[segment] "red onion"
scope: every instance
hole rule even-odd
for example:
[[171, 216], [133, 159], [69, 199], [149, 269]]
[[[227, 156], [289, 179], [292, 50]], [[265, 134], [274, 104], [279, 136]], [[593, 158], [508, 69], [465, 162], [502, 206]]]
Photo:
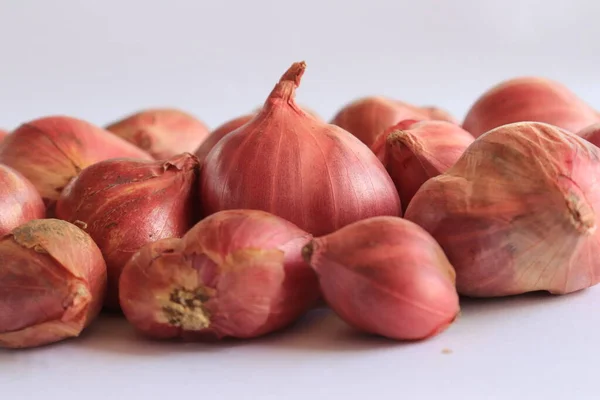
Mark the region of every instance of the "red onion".
[[210, 134], [202, 143], [195, 153], [200, 163], [203, 163], [207, 155], [218, 142], [226, 135], [244, 125], [254, 118], [255, 114], [248, 114], [236, 118], [226, 122], [218, 127], [213, 131]]
[[226, 209], [258, 209], [273, 213], [292, 222], [304, 230], [316, 235], [326, 234], [355, 221], [377, 215], [399, 215], [400, 207], [398, 195], [389, 176], [380, 162], [366, 146], [341, 128], [318, 121], [296, 105], [294, 95], [306, 66], [304, 62], [293, 64], [272, 91], [263, 108], [249, 123], [225, 136], [206, 157], [201, 170], [201, 204], [207, 215]]
[[600, 187], [597, 182], [600, 171], [600, 151], [580, 137], [549, 124], [527, 122], [510, 124], [494, 129], [473, 142], [462, 157], [445, 173], [426, 182], [413, 198], [406, 212], [406, 218], [422, 226], [440, 243], [457, 272], [457, 288], [461, 294], [479, 297], [504, 296], [533, 291], [547, 291], [557, 294], [573, 292], [596, 284], [600, 278], [600, 260], [596, 255], [600, 242], [596, 210], [600, 210]]
[[474, 140], [473, 136], [455, 124], [444, 121], [403, 121], [384, 132], [373, 145], [372, 149], [385, 166], [393, 181], [399, 193], [404, 211], [414, 195], [423, 183], [429, 179], [444, 172], [452, 166]]
[[185, 152], [193, 152], [208, 137], [209, 131], [205, 124], [190, 114], [176, 109], [149, 109], [134, 114], [109, 125], [106, 129], [144, 150], [157, 159], [166, 159]]
[[303, 254], [317, 272], [322, 293], [330, 307], [344, 320], [359, 330], [401, 340], [413, 340], [427, 338], [444, 330], [455, 320], [459, 311], [458, 297], [455, 286], [455, 272], [440, 247], [428, 233], [411, 222], [396, 217], [375, 217], [351, 224], [329, 235], [315, 239], [303, 249]]
[[39, 194], [33, 185], [19, 173], [9, 167], [0, 164], [0, 238], [19, 226], [31, 220], [37, 219], [41, 219], [45, 217], [45, 206]]
[[17, 348], [35, 347], [56, 342], [79, 335], [93, 320], [100, 311], [106, 286], [106, 267], [99, 249], [89, 236], [77, 227], [64, 221], [52, 219], [42, 219], [28, 222], [0, 239], [0, 347]]
[[60, 218], [79, 225], [91, 236], [98, 245], [106, 261], [108, 270], [108, 292], [106, 300], [106, 308], [118, 309], [118, 280], [122, 269], [133, 254], [146, 244], [162, 238], [181, 237], [197, 220], [193, 212], [193, 207], [196, 197], [198, 166], [196, 158], [186, 153], [164, 161], [144, 161], [121, 159], [109, 160], [95, 164], [87, 168], [65, 188], [57, 203], [56, 214]]
[[338, 112], [332, 121], [332, 123], [350, 132], [368, 146], [372, 146], [377, 137], [387, 128], [403, 120], [411, 119], [416, 120], [422, 120], [441, 119], [456, 123], [456, 120], [450, 114], [445, 111], [435, 107], [418, 107], [410, 104], [379, 96], [375, 97], [367, 97], [359, 99], [347, 105]]
[[8, 135], [8, 131], [7, 131], [0, 129], [0, 142]]
[[42, 118], [23, 124], [0, 143], [0, 162], [13, 168], [26, 177], [36, 188], [51, 211], [65, 185], [84, 168], [103, 160], [121, 157], [130, 157], [144, 159], [152, 159], [148, 154], [103, 129], [99, 128], [84, 121], [69, 117], [59, 116]]
[[198, 340], [230, 337], [243, 338], [257, 337], [285, 327], [294, 321], [314, 304], [319, 297], [318, 284], [314, 273], [301, 257], [301, 249], [312, 237], [289, 222], [265, 212], [252, 210], [231, 210], [214, 214], [201, 221], [181, 239], [164, 239], [143, 247], [124, 268], [120, 282], [120, 300], [125, 316], [136, 329], [147, 336], [160, 339], [175, 338]]
[[542, 122], [554, 125], [572, 132], [576, 132], [585, 127], [596, 122], [600, 122], [600, 116], [587, 104], [566, 87], [559, 83], [548, 79], [533, 77], [522, 77], [506, 81], [490, 89], [479, 98], [471, 108], [466, 117], [463, 124], [464, 129], [477, 137], [490, 130], [503, 125], [516, 122]]

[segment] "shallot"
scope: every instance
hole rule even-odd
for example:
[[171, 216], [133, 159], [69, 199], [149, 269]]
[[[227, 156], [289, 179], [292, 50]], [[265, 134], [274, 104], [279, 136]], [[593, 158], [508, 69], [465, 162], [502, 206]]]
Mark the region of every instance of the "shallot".
[[0, 164], [0, 238], [19, 226], [31, 220], [44, 218], [46, 213], [44, 204], [38, 192], [32, 184], [18, 172], [7, 166]]

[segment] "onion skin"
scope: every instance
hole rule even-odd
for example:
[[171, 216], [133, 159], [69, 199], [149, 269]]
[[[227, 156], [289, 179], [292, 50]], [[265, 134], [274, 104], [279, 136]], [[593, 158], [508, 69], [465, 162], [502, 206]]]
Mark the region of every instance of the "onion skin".
[[419, 122], [403, 121], [384, 132], [377, 140], [372, 148], [373, 151], [384, 165], [391, 177], [398, 191], [404, 211], [419, 188], [429, 179], [447, 171], [460, 157], [474, 140], [473, 136], [456, 124], [444, 121], [423, 121]]
[[31, 220], [44, 218], [46, 213], [44, 204], [39, 194], [33, 185], [29, 181], [16, 171], [9, 167], [0, 164], [0, 238], [19, 226]]
[[101, 250], [108, 268], [108, 291], [105, 304], [107, 309], [118, 310], [118, 282], [121, 271], [133, 254], [146, 244], [162, 238], [183, 236], [197, 220], [193, 210], [197, 195], [198, 161], [189, 152], [164, 161], [144, 161], [124, 159], [109, 160], [95, 164], [87, 168], [65, 188], [57, 203], [56, 214], [59, 218], [79, 225], [93, 238]]
[[600, 172], [600, 151], [582, 138], [549, 124], [527, 122], [510, 124], [494, 129], [475, 141], [453, 167], [445, 173], [426, 182], [414, 197], [406, 212], [406, 219], [413, 221], [429, 232], [441, 245], [457, 273], [457, 287], [460, 294], [475, 297], [491, 297], [512, 295], [535, 291], [546, 291], [556, 294], [570, 293], [595, 285], [600, 277], [600, 260], [596, 255], [600, 239], [597, 228], [598, 220], [595, 210], [600, 210], [600, 188], [597, 183]]
[[201, 202], [205, 215], [228, 209], [256, 209], [270, 212], [287, 220], [313, 235], [327, 234], [357, 220], [379, 215], [399, 215], [401, 211], [399, 198], [392, 181], [382, 164], [368, 148], [352, 135], [340, 128], [315, 119], [296, 105], [293, 95], [307, 64], [302, 62], [293, 64], [273, 90], [259, 114], [245, 125], [222, 138], [208, 155], [201, 168]]
[[145, 159], [152, 159], [147, 153], [106, 131], [87, 122], [74, 118], [62, 116], [51, 116], [34, 120], [20, 126], [0, 143], [0, 163], [7, 165], [18, 171], [34, 185], [42, 197], [51, 215], [56, 201], [65, 186], [86, 167], [101, 161], [113, 158], [126, 157]]
[[506, 81], [490, 89], [479, 98], [470, 109], [463, 123], [463, 128], [476, 137], [490, 130], [510, 123], [521, 122], [541, 122], [551, 124], [574, 133], [587, 126], [600, 121], [600, 117], [597, 112], [566, 87], [559, 83], [548, 79], [535, 77], [521, 77]]
[[89, 236], [77, 227], [64, 221], [53, 219], [42, 219], [28, 222], [0, 239], [0, 347], [13, 348], [24, 348], [40, 346], [79, 336], [83, 329], [87, 327], [99, 313], [106, 287], [106, 267], [99, 249]]
[[194, 152], [209, 135], [209, 129], [204, 123], [188, 113], [175, 109], [148, 109], [128, 116], [107, 126], [107, 130], [147, 152], [156, 159], [163, 160], [185, 152]]
[[247, 114], [228, 121], [218, 127], [213, 131], [210, 134], [202, 143], [195, 152], [195, 154], [201, 164], [203, 163], [207, 155], [212, 149], [224, 136], [240, 127], [244, 125], [254, 118], [255, 114]]
[[597, 147], [600, 147], [600, 123], [596, 123], [585, 128], [576, 133], [577, 135], [583, 138]]
[[261, 336], [288, 326], [314, 305], [320, 296], [316, 276], [300, 255], [302, 247], [311, 239], [311, 235], [285, 220], [261, 211], [251, 210], [230, 210], [214, 214], [201, 221], [181, 239], [164, 239], [147, 245], [134, 255], [124, 269], [120, 281], [120, 298], [122, 310], [130, 323], [141, 333], [149, 337], [159, 339], [210, 340], [228, 338], [251, 338]]
[[450, 122], [457, 123], [456, 119], [445, 111], [435, 107], [419, 107], [406, 103], [380, 96], [360, 98], [359, 99], [345, 106], [336, 114], [331, 123], [336, 125], [349, 132], [355, 136], [368, 146], [371, 147], [379, 135], [387, 128], [401, 121], [409, 119], [420, 120], [442, 119]]
[[349, 225], [329, 235], [315, 239], [303, 249], [303, 253], [317, 273], [322, 293], [330, 307], [345, 321], [359, 330], [399, 340], [416, 340], [428, 338], [446, 329], [457, 317], [460, 307], [455, 285], [455, 272], [440, 247], [430, 235], [418, 226], [401, 218], [389, 217], [375, 217]]

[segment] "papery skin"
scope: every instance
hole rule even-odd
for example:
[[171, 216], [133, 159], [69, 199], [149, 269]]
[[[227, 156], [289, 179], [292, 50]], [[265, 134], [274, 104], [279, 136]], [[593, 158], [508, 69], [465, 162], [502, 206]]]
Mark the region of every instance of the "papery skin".
[[359, 99], [343, 107], [334, 117], [331, 123], [336, 125], [351, 133], [368, 146], [371, 147], [379, 135], [387, 128], [403, 120], [411, 119], [420, 120], [442, 119], [450, 122], [457, 123], [456, 119], [447, 112], [441, 109], [434, 107], [420, 107], [410, 104], [381, 96], [373, 96]]
[[414, 197], [406, 212], [406, 218], [420, 225], [438, 241], [456, 270], [458, 292], [464, 295], [476, 297], [491, 297], [511, 295], [534, 291], [546, 291], [556, 294], [563, 294], [583, 289], [596, 284], [600, 275], [600, 260], [597, 256], [600, 241], [596, 210], [600, 210], [600, 154], [598, 149], [578, 136], [548, 124], [526, 122], [505, 125], [489, 132], [474, 142], [456, 164], [445, 173], [426, 182]]
[[33, 185], [24, 177], [18, 172], [7, 166], [0, 164], [0, 238], [19, 226], [31, 220], [44, 218], [46, 213], [46, 208], [39, 194]]
[[382, 164], [368, 148], [352, 135], [340, 128], [315, 119], [297, 106], [294, 100], [294, 94], [307, 64], [302, 62], [293, 64], [273, 90], [259, 114], [247, 124], [225, 136], [208, 155], [201, 168], [201, 202], [205, 215], [228, 209], [257, 209], [267, 211], [290, 221], [311, 234], [323, 235], [357, 220], [379, 215], [389, 215], [396, 216], [400, 214], [400, 201], [392, 181]]
[[181, 239], [164, 239], [143, 247], [129, 262], [122, 272], [120, 283], [120, 297], [122, 310], [131, 324], [144, 335], [159, 339], [210, 340], [228, 338], [253, 338], [281, 329], [292, 323], [315, 304], [320, 295], [316, 275], [301, 257], [301, 248], [312, 238], [309, 234], [287, 221], [265, 212], [254, 210], [228, 210], [210, 216], [201, 221]]
[[560, 83], [548, 79], [537, 77], [520, 77], [503, 82], [484, 93], [473, 105], [469, 111], [463, 123], [463, 128], [474, 136], [478, 137], [488, 131], [506, 124], [518, 122], [541, 122], [551, 124], [572, 132], [576, 132], [589, 125], [600, 121], [600, 115], [572, 91]]
[[208, 136], [196, 150], [195, 154], [201, 164], [203, 163], [207, 155], [218, 142], [226, 135], [244, 125], [254, 118], [255, 114], [246, 114], [248, 115], [243, 115], [228, 121], [224, 123], [211, 132]]
[[600, 147], [600, 123], [596, 123], [588, 126], [577, 132], [577, 135], [598, 147]]
[[20, 126], [0, 143], [0, 163], [10, 166], [26, 177], [36, 188], [42, 197], [47, 207], [51, 210], [63, 189], [81, 170], [88, 166], [107, 159], [125, 157], [144, 159], [152, 159], [147, 153], [119, 138], [107, 131], [82, 120], [65, 116], [49, 116], [30, 121]]
[[93, 238], [101, 250], [108, 268], [108, 290], [105, 307], [112, 310], [118, 310], [118, 281], [122, 269], [134, 253], [146, 244], [164, 238], [183, 236], [198, 220], [194, 210], [197, 194], [198, 163], [196, 158], [188, 152], [165, 161], [142, 161], [126, 159], [108, 160], [88, 167], [66, 187], [58, 201], [56, 209], [57, 217], [79, 225]]
[[417, 225], [398, 217], [375, 217], [351, 224], [331, 234], [315, 239], [303, 249], [303, 253], [318, 275], [322, 293], [329, 306], [346, 322], [362, 331], [400, 340], [417, 340], [432, 336], [446, 329], [456, 318], [460, 309], [455, 284], [455, 272], [440, 247], [430, 235]]
[[185, 152], [194, 152], [209, 135], [209, 129], [204, 123], [188, 113], [177, 109], [162, 108], [160, 109], [149, 109], [137, 112], [107, 126], [106, 129], [147, 152], [156, 159], [163, 160]]
[[384, 132], [377, 140], [372, 149], [383, 164], [390, 175], [398, 191], [404, 211], [419, 188], [429, 179], [447, 171], [460, 157], [466, 149], [474, 140], [473, 136], [456, 124], [444, 121], [423, 121], [419, 122], [403, 121]]
[[106, 267], [100, 251], [96, 245], [88, 235], [77, 227], [64, 221], [53, 219], [41, 219], [28, 222], [0, 239], [0, 347], [15, 348], [24, 348], [40, 346], [79, 336], [83, 329], [89, 325], [100, 311], [106, 287]]

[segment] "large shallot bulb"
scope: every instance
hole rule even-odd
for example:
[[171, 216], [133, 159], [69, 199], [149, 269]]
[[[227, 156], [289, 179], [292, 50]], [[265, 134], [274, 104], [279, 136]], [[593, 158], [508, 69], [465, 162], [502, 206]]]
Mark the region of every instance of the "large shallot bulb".
[[108, 270], [108, 291], [105, 306], [110, 309], [118, 309], [118, 282], [121, 271], [133, 254], [146, 244], [163, 238], [180, 237], [192, 227], [196, 221], [194, 210], [196, 196], [198, 165], [196, 158], [188, 152], [165, 161], [143, 161], [123, 159], [109, 160], [88, 167], [66, 187], [58, 201], [56, 211], [58, 217], [80, 226], [91, 236], [98, 245], [106, 261]]
[[573, 292], [596, 284], [600, 278], [600, 259], [597, 255], [600, 244], [600, 232], [597, 228], [600, 205], [600, 151], [582, 138], [549, 124], [533, 122], [507, 124], [489, 132], [473, 142], [456, 164], [445, 173], [426, 182], [413, 198], [406, 212], [406, 218], [423, 227], [440, 243], [456, 270], [458, 291], [465, 295], [479, 297], [504, 296], [533, 291], [547, 291], [557, 294]]
[[458, 316], [459, 304], [455, 284], [455, 273], [439, 245], [428, 233], [413, 223], [397, 217], [375, 217], [351, 224], [331, 234], [315, 239], [303, 249], [303, 253], [318, 275], [322, 293], [330, 307], [343, 319], [351, 325], [363, 331], [401, 340], [413, 340], [427, 338], [444, 330]]
[[136, 329], [147, 336], [160, 339], [181, 338], [188, 340], [219, 339], [228, 337], [251, 338], [269, 333], [289, 325], [315, 304], [319, 296], [318, 282], [314, 273], [302, 258], [301, 249], [311, 239], [311, 235], [287, 221], [265, 212], [253, 210], [230, 210], [214, 214], [201, 221], [181, 239], [163, 239], [145, 246], [131, 259], [124, 269], [120, 281], [120, 302], [125, 316]]
[[145, 152], [119, 138], [107, 131], [82, 120], [63, 116], [53, 116], [37, 119], [22, 125], [5, 138], [0, 144], [0, 163], [10, 166], [26, 177], [36, 188], [51, 211], [55, 203], [63, 189], [73, 177], [77, 176], [81, 170], [88, 166], [107, 159], [123, 157], [130, 157], [148, 160], [152, 158]]
[[106, 129], [142, 149], [157, 159], [166, 159], [181, 153], [195, 151], [198, 147], [209, 135], [209, 129], [204, 123], [193, 116], [183, 111], [175, 109], [148, 109], [126, 117], [109, 125]]
[[405, 210], [415, 193], [427, 180], [444, 172], [454, 164], [474, 140], [473, 136], [457, 125], [446, 121], [403, 121], [383, 132], [372, 147], [373, 151], [383, 163], [391, 177], [399, 193], [403, 210]]
[[400, 212], [399, 198], [392, 181], [382, 164], [368, 148], [352, 135], [337, 126], [325, 124], [305, 112], [294, 101], [295, 92], [307, 64], [302, 62], [293, 64], [270, 94], [263, 108], [250, 122], [227, 135], [217, 143], [205, 160], [201, 170], [201, 202], [204, 212], [208, 215], [221, 210], [232, 209], [257, 209], [267, 211], [286, 219], [314, 235], [326, 234], [355, 221], [373, 216], [384, 215], [398, 216]]
[[416, 120], [443, 120], [454, 123], [459, 123], [449, 113], [441, 109], [434, 107], [420, 107], [388, 98], [379, 96], [367, 97], [359, 99], [343, 107], [333, 118], [332, 123], [342, 128], [351, 133], [368, 146], [372, 146], [378, 136], [387, 128], [398, 123], [403, 120], [411, 119]]
[[0, 164], [0, 238], [19, 226], [31, 220], [44, 218], [46, 213], [44, 204], [39, 194], [33, 185], [19, 173], [11, 168]]
[[78, 336], [93, 320], [98, 314], [101, 308], [106, 287], [106, 267], [100, 251], [89, 235], [74, 225], [57, 219], [42, 219], [28, 222], [0, 239], [0, 347], [22, 348], [39, 346]]
[[202, 143], [195, 152], [195, 154], [201, 164], [203, 163], [207, 155], [212, 149], [224, 136], [251, 121], [255, 116], [255, 114], [247, 114], [228, 121], [224, 123], [211, 132], [207, 138]]
[[568, 88], [557, 82], [548, 79], [536, 77], [521, 77], [506, 81], [490, 89], [480, 97], [470, 109], [463, 123], [464, 129], [470, 132], [473, 136], [477, 137], [490, 130], [503, 125], [516, 122], [542, 122], [554, 125], [572, 132], [576, 132], [585, 127], [596, 122], [600, 122], [600, 115], [586, 103]]

